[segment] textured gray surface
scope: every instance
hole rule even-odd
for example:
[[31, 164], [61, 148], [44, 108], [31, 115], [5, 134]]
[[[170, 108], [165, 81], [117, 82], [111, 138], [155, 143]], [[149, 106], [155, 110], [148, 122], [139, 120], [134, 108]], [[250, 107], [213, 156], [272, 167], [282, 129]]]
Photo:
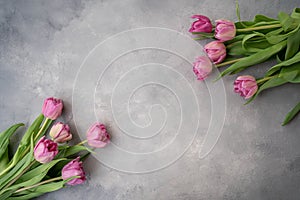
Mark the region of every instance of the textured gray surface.
[[[232, 92], [232, 83], [235, 76], [223, 78], [226, 90], [227, 110], [224, 127], [219, 141], [207, 157], [199, 159], [199, 144], [202, 138], [200, 134], [181, 158], [171, 165], [161, 170], [146, 174], [131, 174], [120, 172], [102, 164], [92, 157], [88, 159], [85, 165], [89, 180], [83, 186], [70, 187], [41, 197], [38, 199], [182, 199], [300, 199], [300, 153], [299, 116], [287, 127], [279, 126], [284, 114], [300, 99], [299, 86], [289, 85], [265, 92], [252, 104], [243, 107], [244, 100]], [[190, 23], [189, 16], [198, 13], [209, 15], [212, 19], [225, 18], [236, 21], [234, 0], [219, 1], [215, 0], [205, 1], [150, 1], [146, 0], [102, 1], [7, 1], [0, 2], [0, 106], [1, 110], [0, 125], [1, 130], [16, 122], [31, 122], [40, 111], [42, 100], [49, 96], [57, 96], [65, 100], [65, 113], [62, 119], [70, 123], [76, 133], [72, 112], [72, 94], [74, 81], [79, 67], [90, 50], [96, 45], [110, 36], [129, 29], [152, 26], [172, 29], [186, 34]], [[259, 12], [274, 18], [279, 10], [289, 12], [297, 6], [298, 1], [270, 1], [242, 0], [240, 4], [242, 19], [249, 19]], [[266, 66], [272, 65], [272, 61], [244, 73], [262, 75]], [[135, 117], [138, 123], [148, 123], [147, 118]], [[204, 100], [202, 107], [205, 114], [210, 112]], [[161, 90], [153, 89], [147, 92], [159, 95]], [[203, 118], [200, 122], [206, 124], [207, 120]], [[19, 132], [14, 139], [21, 137]]]

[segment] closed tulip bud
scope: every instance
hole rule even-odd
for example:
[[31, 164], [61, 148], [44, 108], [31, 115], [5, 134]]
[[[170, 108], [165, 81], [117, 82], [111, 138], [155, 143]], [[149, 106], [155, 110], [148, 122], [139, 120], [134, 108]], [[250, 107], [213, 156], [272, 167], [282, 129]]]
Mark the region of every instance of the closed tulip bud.
[[234, 90], [235, 92], [241, 94], [239, 95], [246, 98], [244, 99], [248, 99], [250, 98], [257, 92], [258, 88], [258, 86], [255, 78], [254, 77], [249, 75], [244, 75], [246, 76], [241, 76], [237, 77], [237, 78], [234, 83]]
[[226, 48], [224, 44], [222, 42], [218, 41], [214, 41], [209, 43], [204, 46], [204, 49], [211, 61], [215, 64], [221, 63], [225, 58], [226, 56]]
[[212, 72], [212, 68], [213, 68], [212, 64], [210, 60], [207, 56], [199, 56], [194, 63], [193, 68], [193, 70], [195, 74], [196, 75], [198, 80], [203, 80], [208, 77], [208, 75]]
[[57, 99], [53, 97], [49, 98], [47, 98], [44, 102], [42, 109], [42, 112], [45, 117], [50, 119], [53, 120], [57, 119], [60, 116], [62, 112], [63, 107], [63, 103], [61, 99]]
[[216, 20], [215, 37], [217, 39], [223, 42], [226, 41], [230, 40], [234, 38], [236, 34], [236, 28], [234, 22], [232, 22], [228, 20]]
[[37, 143], [35, 147], [34, 148], [34, 156], [35, 160], [41, 163], [47, 163], [53, 160], [53, 159], [58, 153], [58, 144], [49, 139], [46, 139], [44, 135]]
[[85, 173], [82, 166], [82, 162], [81, 162], [79, 157], [77, 157], [77, 158], [73, 160], [64, 166], [62, 170], [62, 179], [65, 180], [69, 179], [70, 178], [75, 176], [79, 176], [80, 177], [71, 180], [66, 183], [69, 185], [76, 185], [81, 184], [86, 180]]
[[70, 127], [68, 125], [61, 122], [56, 122], [58, 123], [54, 124], [50, 130], [49, 134], [55, 142], [59, 143], [63, 143], [68, 141], [72, 139], [72, 135], [70, 131]]
[[197, 20], [193, 22], [189, 30], [189, 32], [200, 32], [211, 33], [212, 31], [212, 25], [210, 19], [208, 17], [201, 15], [194, 15], [190, 18], [196, 19]]
[[108, 133], [107, 132], [105, 125], [100, 123], [96, 123], [90, 127], [87, 132], [87, 140], [89, 145], [96, 148], [101, 148], [106, 146], [110, 141], [110, 137]]

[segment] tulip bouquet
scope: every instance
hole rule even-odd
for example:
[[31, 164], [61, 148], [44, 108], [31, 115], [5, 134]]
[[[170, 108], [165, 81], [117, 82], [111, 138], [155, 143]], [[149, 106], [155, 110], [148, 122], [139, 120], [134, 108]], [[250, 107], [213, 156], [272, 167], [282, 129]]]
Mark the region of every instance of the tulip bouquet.
[[[229, 20], [221, 19], [215, 21], [215, 26], [212, 25], [211, 21], [208, 17], [201, 15], [195, 15], [191, 17], [196, 20], [193, 22], [189, 31], [194, 35], [196, 40], [210, 38], [215, 40], [205, 45], [204, 50], [208, 57], [202, 56], [196, 58], [193, 68], [195, 74], [199, 80], [204, 80], [211, 73], [214, 63], [216, 67], [228, 66], [221, 73], [219, 78], [229, 74], [235, 74], [240, 72], [247, 68], [266, 61], [274, 57], [277, 61], [277, 64], [271, 67], [266, 71], [264, 76], [260, 78], [256, 78], [250, 75], [243, 75], [238, 77], [234, 83], [234, 91], [243, 97], [248, 100], [246, 104], [253, 100], [264, 90], [288, 83], [300, 83], [300, 8], [295, 8], [290, 15], [283, 12], [279, 12], [277, 20], [263, 15], [256, 15], [252, 21], [240, 21], [238, 5], [237, 6], [237, 13], [239, 21], [235, 23]], [[286, 116], [282, 125], [285, 125], [293, 119], [300, 110], [300, 101]]]
[[[57, 122], [51, 127], [52, 122], [58, 118], [62, 114], [63, 104], [62, 100], [54, 98], [49, 98], [44, 101], [42, 112], [27, 130], [23, 136], [16, 151], [11, 158], [9, 148], [10, 138], [16, 131], [20, 127], [25, 124], [15, 124], [0, 134], [0, 199], [19, 200], [31, 199], [40, 195], [57, 190], [67, 185], [75, 185], [83, 183], [86, 179], [85, 173], [83, 169], [82, 162], [84, 159], [92, 150], [85, 146], [84, 143], [88, 143], [88, 145], [94, 148], [101, 148], [106, 146], [110, 141], [110, 137], [103, 124], [96, 123], [89, 128], [87, 132], [87, 140], [83, 141], [76, 145], [69, 145], [68, 143], [72, 138], [69, 126], [61, 122]], [[48, 129], [50, 129], [49, 133], [50, 139], [46, 137]]]

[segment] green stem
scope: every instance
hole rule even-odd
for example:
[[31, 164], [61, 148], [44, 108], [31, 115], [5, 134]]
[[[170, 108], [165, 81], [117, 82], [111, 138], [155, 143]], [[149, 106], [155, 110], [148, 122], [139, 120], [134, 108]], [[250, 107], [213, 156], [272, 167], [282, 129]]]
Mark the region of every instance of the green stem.
[[276, 76], [276, 75], [272, 76], [271, 76], [260, 79], [256, 81], [257, 83], [258, 84], [259, 84], [268, 80]]
[[38, 140], [38, 138], [42, 132], [43, 132], [46, 127], [47, 124], [48, 126], [48, 122], [52, 119], [47, 118], [46, 119], [43, 124], [41, 128], [34, 139], [34, 142], [37, 138]]
[[84, 144], [88, 141], [86, 140], [84, 140], [82, 141], [75, 146], [79, 146]]
[[49, 179], [39, 183], [35, 184], [34, 185], [22, 188], [14, 192], [16, 193], [20, 192], [33, 188], [37, 187], [44, 184], [58, 180], [60, 180], [63, 178], [61, 177], [57, 177], [55, 178]]
[[277, 28], [282, 27], [283, 26], [279, 23], [280, 24], [269, 25], [254, 27], [240, 29], [236, 29], [237, 32], [244, 32], [253, 31], [266, 29]]
[[216, 67], [220, 67], [231, 64], [235, 63], [243, 59], [244, 58], [239, 58], [237, 59], [232, 60], [225, 62], [221, 63], [216, 65]]
[[22, 172], [7, 184], [3, 189], [3, 190], [9, 187], [10, 186], [16, 181], [26, 172], [30, 169], [30, 168], [36, 161], [35, 160], [31, 162]]

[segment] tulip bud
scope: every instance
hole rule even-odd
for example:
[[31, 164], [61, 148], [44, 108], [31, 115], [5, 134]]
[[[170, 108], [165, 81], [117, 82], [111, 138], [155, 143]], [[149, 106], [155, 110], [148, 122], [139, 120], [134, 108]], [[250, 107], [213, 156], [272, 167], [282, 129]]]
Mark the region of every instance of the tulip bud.
[[72, 135], [70, 131], [70, 127], [68, 125], [61, 122], [56, 122], [58, 123], [54, 124], [50, 130], [49, 134], [55, 142], [59, 143], [63, 143], [68, 141], [72, 139]]
[[236, 28], [234, 22], [232, 22], [228, 20], [216, 20], [215, 37], [217, 39], [218, 39], [223, 42], [226, 41], [230, 40], [234, 38], [236, 34]]
[[207, 56], [199, 56], [194, 63], [193, 68], [193, 70], [196, 75], [198, 80], [203, 80], [208, 77], [208, 76], [211, 72], [213, 67], [212, 68], [212, 64], [210, 60]]
[[45, 117], [50, 119], [53, 120], [57, 119], [61, 114], [62, 112], [63, 107], [63, 103], [61, 99], [57, 99], [52, 97], [51, 98], [47, 98], [44, 102], [44, 104], [42, 108], [42, 112]]
[[34, 148], [34, 159], [41, 163], [47, 163], [53, 160], [53, 159], [58, 153], [58, 144], [49, 139], [46, 139], [44, 135], [37, 143], [35, 147]]
[[245, 75], [246, 76], [241, 76], [237, 77], [237, 78], [234, 83], [234, 90], [235, 92], [241, 94], [239, 95], [246, 98], [244, 99], [248, 99], [250, 98], [257, 92], [258, 88], [256, 80], [253, 76]]
[[218, 41], [214, 41], [209, 43], [204, 46], [204, 49], [211, 61], [215, 64], [221, 63], [225, 58], [226, 56], [226, 48], [224, 44], [222, 42]]
[[77, 157], [77, 158], [73, 160], [64, 166], [62, 170], [62, 179], [65, 180], [72, 177], [76, 176], [80, 176], [81, 177], [77, 178], [71, 180], [66, 183], [69, 185], [76, 185], [81, 184], [86, 180], [85, 173], [82, 166], [82, 162], [81, 162], [79, 157]]
[[210, 19], [208, 17], [201, 15], [194, 15], [190, 18], [196, 19], [197, 20], [193, 22], [189, 30], [189, 32], [200, 32], [211, 33], [212, 31], [212, 25]]
[[87, 140], [89, 145], [93, 147], [100, 148], [105, 147], [110, 141], [110, 137], [106, 130], [106, 128], [104, 124], [98, 123], [96, 123], [90, 127], [87, 132]]

